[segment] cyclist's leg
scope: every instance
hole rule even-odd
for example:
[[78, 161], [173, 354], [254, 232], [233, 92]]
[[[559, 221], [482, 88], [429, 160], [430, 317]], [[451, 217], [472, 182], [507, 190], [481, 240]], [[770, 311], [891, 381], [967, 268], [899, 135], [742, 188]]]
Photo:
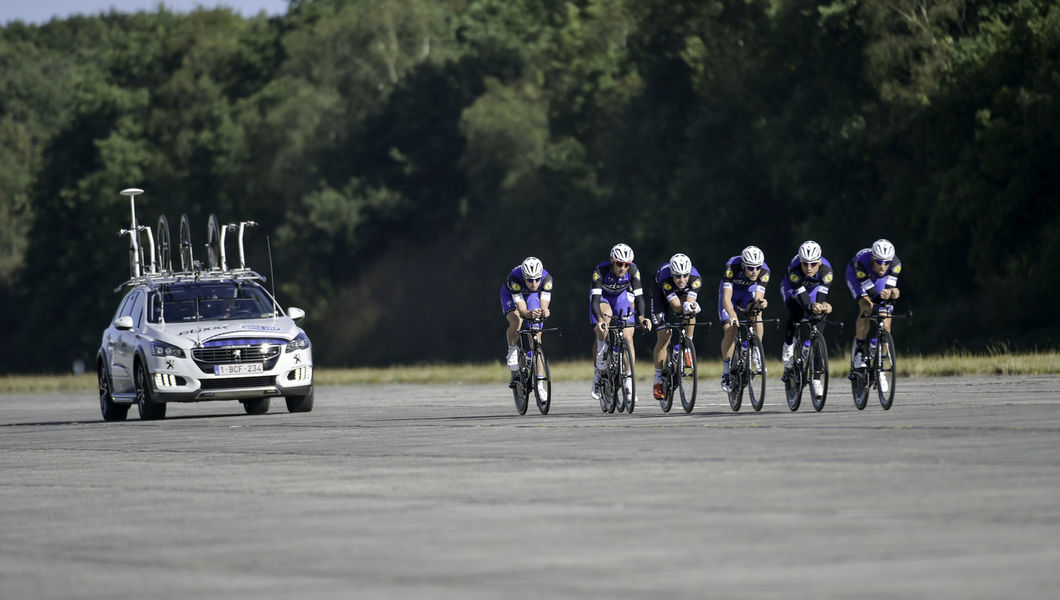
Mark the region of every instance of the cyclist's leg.
[[782, 359], [785, 363], [785, 367], [790, 367], [794, 351], [793, 345], [796, 331], [798, 327], [799, 321], [803, 318], [804, 314], [803, 308], [794, 295], [785, 298], [785, 305], [788, 311], [788, 315], [785, 324], [784, 344], [782, 348]]
[[[650, 317], [652, 321], [653, 327], [657, 328], [666, 323], [668, 303], [659, 291], [653, 286], [650, 309], [651, 313]], [[670, 337], [670, 330], [665, 329], [663, 330], [657, 330], [657, 339], [653, 354], [656, 373], [656, 383], [660, 380], [659, 372], [663, 369], [665, 362], [665, 356]]]
[[506, 356], [506, 362], [510, 370], [514, 374], [518, 369], [518, 351], [519, 337], [518, 330], [521, 328], [522, 320], [518, 313], [516, 304], [510, 293], [506, 287], [502, 286], [500, 295], [501, 299], [502, 309], [508, 324], [506, 332], [507, 351]]

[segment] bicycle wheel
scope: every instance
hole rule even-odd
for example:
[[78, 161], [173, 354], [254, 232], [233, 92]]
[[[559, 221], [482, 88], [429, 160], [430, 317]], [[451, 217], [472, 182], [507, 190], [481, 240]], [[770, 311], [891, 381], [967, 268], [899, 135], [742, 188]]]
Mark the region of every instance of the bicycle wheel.
[[529, 376], [530, 370], [528, 364], [528, 360], [525, 352], [520, 343], [519, 352], [519, 366], [516, 372], [515, 386], [512, 388], [514, 401], [517, 410], [520, 415], [525, 415], [527, 409], [529, 396], [530, 392], [529, 387]]
[[[811, 344], [807, 359], [807, 369], [811, 398], [813, 406], [816, 411], [821, 411], [825, 405], [829, 380], [827, 348], [823, 334], [818, 334]], [[815, 385], [815, 381], [821, 381], [821, 391], [818, 395]]]
[[877, 389], [881, 405], [884, 410], [888, 410], [892, 407], [896, 381], [896, 352], [890, 332], [881, 329], [878, 342], [878, 367], [879, 377], [886, 381], [888, 390], [884, 391], [881, 386], [877, 385]]
[[223, 260], [222, 258], [221, 235], [220, 225], [215, 214], [210, 214], [208, 221], [207, 252], [208, 260], [208, 268], [211, 270], [221, 269]]
[[[691, 341], [686, 339], [682, 352], [678, 353], [676, 365], [678, 370], [678, 382], [683, 410], [687, 413], [691, 413], [695, 405], [698, 384], [697, 371], [697, 366], [698, 362], [695, 348]], [[691, 367], [687, 366], [684, 361], [684, 357], [681, 354], [686, 350], [691, 354]]]
[[783, 378], [785, 385], [785, 394], [790, 411], [797, 411], [800, 406], [803, 385], [804, 365], [801, 355], [802, 341], [796, 336], [794, 346], [796, 356], [794, 357], [791, 369], [785, 371]]
[[[534, 346], [533, 378], [534, 384], [534, 393], [537, 405], [541, 414], [547, 415], [550, 407], [551, 395], [551, 382], [548, 362], [541, 343], [535, 341]], [[541, 368], [537, 367], [540, 363]]]
[[179, 249], [181, 268], [182, 272], [188, 272], [193, 270], [193, 247], [191, 241], [191, 233], [190, 222], [187, 214], [182, 214], [180, 221], [179, 232]]
[[747, 388], [750, 402], [754, 411], [759, 412], [763, 406], [766, 383], [766, 373], [764, 355], [762, 344], [760, 339], [753, 333], [750, 339], [750, 359], [747, 371], [748, 375], [748, 379]]
[[158, 268], [159, 272], [168, 273], [172, 271], [172, 252], [170, 238], [170, 230], [167, 218], [163, 214], [159, 218], [156, 230], [156, 237]]
[[745, 383], [745, 374], [749, 357], [742, 336], [738, 334], [735, 344], [734, 352], [731, 361], [729, 380], [731, 388], [728, 394], [728, 399], [731, 407], [734, 412], [738, 412], [742, 405], [743, 390]]
[[618, 402], [620, 382], [618, 375], [618, 361], [614, 353], [607, 349], [607, 365], [605, 371], [601, 376], [602, 388], [602, 393], [601, 408], [608, 413], [614, 413]]
[[868, 392], [869, 388], [868, 381], [868, 368], [863, 368], [855, 369], [853, 359], [857, 351], [856, 340], [852, 342], [851, 355], [851, 371], [849, 377], [851, 382], [852, 394], [855, 407], [859, 410], [863, 410], [867, 404]]
[[660, 405], [664, 413], [668, 413], [672, 407], [673, 399], [676, 388], [679, 387], [680, 377], [678, 369], [680, 352], [675, 352], [673, 343], [668, 346], [664, 368], [663, 377], [663, 383], [665, 390], [664, 398], [659, 400]]
[[634, 411], [636, 397], [635, 394], [635, 369], [633, 359], [632, 350], [629, 344], [624, 340], [622, 341], [619, 359], [619, 371], [621, 378], [621, 389], [624, 407], [627, 413], [631, 415]]

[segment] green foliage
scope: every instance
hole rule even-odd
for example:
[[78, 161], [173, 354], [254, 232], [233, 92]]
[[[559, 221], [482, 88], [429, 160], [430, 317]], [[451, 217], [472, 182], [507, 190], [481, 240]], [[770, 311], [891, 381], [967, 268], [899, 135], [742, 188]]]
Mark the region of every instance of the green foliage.
[[[584, 324], [589, 271], [617, 240], [633, 244], [645, 278], [675, 250], [688, 253], [708, 280], [745, 244], [758, 244], [778, 271], [803, 239], [817, 239], [837, 269], [878, 236], [893, 239], [904, 262], [903, 296], [922, 317], [899, 341], [924, 350], [1008, 340], [1017, 347], [1056, 346], [1060, 328], [1042, 320], [1060, 287], [1060, 110], [1060, 6], [1044, 0], [893, 0], [294, 0], [283, 18], [240, 17], [227, 9], [117, 13], [0, 28], [0, 311], [13, 338], [2, 357], [5, 370], [64, 368], [72, 358], [91, 359], [126, 271], [126, 244], [111, 235], [129, 219], [122, 187], [144, 187], [138, 214], [149, 225], [164, 212], [174, 228], [181, 213], [189, 214], [200, 259], [207, 215], [263, 222], [263, 232], [251, 234], [251, 264], [264, 270], [264, 237], [271, 239], [280, 301], [305, 307], [320, 364], [341, 364], [494, 358], [503, 326], [495, 301], [503, 274], [528, 254], [539, 255], [557, 280], [552, 320], [571, 331], [550, 346], [556, 356], [582, 356], [590, 344]], [[836, 316], [849, 321], [854, 310], [841, 285], [832, 285]], [[407, 344], [423, 338], [427, 318], [431, 334], [446, 344]], [[716, 331], [703, 344], [707, 356], [716, 345]]]

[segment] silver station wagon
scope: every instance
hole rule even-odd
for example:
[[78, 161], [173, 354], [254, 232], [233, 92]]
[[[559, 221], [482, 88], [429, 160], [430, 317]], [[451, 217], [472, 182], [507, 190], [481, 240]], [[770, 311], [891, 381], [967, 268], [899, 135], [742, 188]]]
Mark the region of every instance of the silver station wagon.
[[[240, 401], [249, 415], [268, 412], [271, 397], [283, 397], [290, 412], [309, 412], [313, 406], [313, 366], [311, 341], [296, 322], [305, 316], [300, 308], [282, 309], [263, 286], [263, 276], [243, 266], [243, 232], [253, 221], [221, 226], [211, 214], [209, 226], [207, 266], [193, 261], [187, 216], [181, 218], [180, 247], [181, 271], [173, 271], [170, 265], [168, 224], [163, 216], [159, 221], [157, 246], [150, 229], [136, 225], [134, 205], [132, 228], [118, 232], [129, 237], [131, 278], [117, 290], [126, 292], [103, 335], [97, 358], [100, 408], [105, 421], [124, 421], [133, 402], [137, 405], [141, 419], [164, 419], [167, 403], [224, 400]], [[228, 269], [225, 261], [224, 240], [227, 231], [239, 231], [240, 268]], [[121, 192], [132, 200], [143, 191], [132, 188]]]

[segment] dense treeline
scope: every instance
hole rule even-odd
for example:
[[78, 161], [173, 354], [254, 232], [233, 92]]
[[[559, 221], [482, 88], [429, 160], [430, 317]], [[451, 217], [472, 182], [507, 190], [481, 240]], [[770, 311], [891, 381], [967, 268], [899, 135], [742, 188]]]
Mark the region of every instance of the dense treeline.
[[[252, 264], [267, 274], [265, 235], [270, 236], [279, 300], [305, 308], [318, 362], [325, 365], [499, 359], [504, 351], [498, 293], [504, 273], [528, 254], [540, 256], [557, 280], [553, 321], [567, 332], [552, 343], [556, 354], [588, 355], [587, 300], [590, 270], [617, 240], [632, 244], [643, 271], [652, 271], [673, 252], [683, 251], [707, 277], [706, 305], [713, 316], [715, 282], [726, 259], [751, 242], [763, 248], [774, 271], [781, 269], [803, 239], [816, 239], [837, 269], [878, 236], [893, 240], [905, 266], [901, 286], [918, 319], [898, 334], [901, 347], [924, 350], [995, 343], [1056, 347], [1059, 331], [1046, 307], [1060, 289], [1060, 6], [1048, 0], [892, 0], [888, 2], [769, 0], [292, 0], [286, 16], [245, 18], [226, 12], [108, 14], [53, 21], [39, 27], [10, 22], [0, 32], [0, 310], [7, 335], [1, 370], [63, 370], [76, 358], [91, 361], [118, 298], [112, 291], [128, 274], [126, 247], [113, 233], [128, 223], [127, 203], [116, 191], [134, 185], [148, 190], [137, 209], [144, 223], [188, 213], [201, 244], [210, 212], [225, 220], [253, 217], [265, 226], [250, 236]], [[832, 295], [840, 317], [850, 321], [854, 304], [839, 281]], [[716, 331], [700, 345], [716, 354]], [[768, 295], [780, 313], [776, 283]], [[832, 336], [836, 348], [850, 331]]]

